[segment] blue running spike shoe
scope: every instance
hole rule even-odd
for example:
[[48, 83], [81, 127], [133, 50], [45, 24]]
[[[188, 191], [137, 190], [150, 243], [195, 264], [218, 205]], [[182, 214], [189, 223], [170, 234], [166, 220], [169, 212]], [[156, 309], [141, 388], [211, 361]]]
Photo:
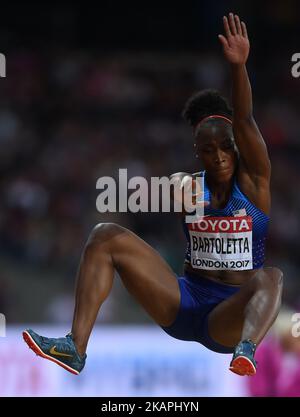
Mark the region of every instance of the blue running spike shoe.
[[81, 356], [78, 353], [71, 334], [69, 334], [65, 337], [61, 338], [49, 338], [41, 336], [30, 329], [26, 329], [23, 333], [24, 340], [27, 344], [37, 355], [54, 362], [68, 371], [76, 375], [80, 373], [84, 367], [87, 355]]
[[256, 374], [257, 363], [254, 359], [254, 355], [256, 348], [256, 344], [249, 339], [240, 342], [236, 347], [233, 356], [232, 360], [230, 364], [230, 370], [235, 373], [242, 376], [252, 376]]

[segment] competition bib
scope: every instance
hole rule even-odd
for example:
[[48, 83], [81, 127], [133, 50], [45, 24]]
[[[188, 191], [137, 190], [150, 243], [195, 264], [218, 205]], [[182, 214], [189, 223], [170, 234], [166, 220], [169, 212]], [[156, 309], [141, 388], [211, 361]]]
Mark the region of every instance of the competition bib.
[[191, 255], [191, 264], [193, 268], [212, 270], [249, 270], [253, 269], [252, 249], [252, 217], [246, 215], [238, 217], [211, 217], [209, 216], [201, 218], [198, 222], [188, 224], [190, 237]]

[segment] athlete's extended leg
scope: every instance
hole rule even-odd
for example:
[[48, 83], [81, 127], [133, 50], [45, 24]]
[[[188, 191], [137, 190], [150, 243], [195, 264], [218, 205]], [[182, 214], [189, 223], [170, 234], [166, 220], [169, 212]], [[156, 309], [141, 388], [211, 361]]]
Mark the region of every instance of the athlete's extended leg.
[[112, 286], [115, 271], [118, 272], [124, 284], [129, 291], [139, 302], [154, 320], [161, 326], [168, 326], [175, 320], [180, 304], [180, 292], [176, 276], [167, 264], [153, 248], [133, 233], [123, 227], [110, 223], [104, 223], [95, 227], [85, 247], [80, 264], [76, 289], [76, 301], [72, 329], [72, 333], [63, 338], [49, 338], [41, 336], [29, 328], [23, 332], [24, 340], [35, 353], [58, 364], [74, 374], [78, 374], [84, 368], [86, 356], [85, 352], [89, 337], [100, 307], [109, 294]]
[[[232, 347], [237, 345], [240, 341], [251, 340], [254, 355], [254, 349], [261, 341], [277, 317], [280, 308], [282, 291], [283, 273], [277, 268], [265, 268], [260, 270], [246, 283], [241, 287], [240, 291], [228, 299], [219, 304], [210, 314], [208, 319], [210, 336], [216, 341], [223, 345]], [[239, 355], [245, 349], [250, 349], [240, 345], [238, 349]]]
[[98, 311], [101, 305], [107, 297], [111, 289], [115, 271], [118, 272], [126, 288], [133, 295], [149, 314], [159, 325], [168, 326], [174, 321], [180, 302], [180, 292], [175, 274], [155, 250], [132, 232], [118, 225], [104, 222], [96, 227], [89, 238], [82, 257], [79, 270], [76, 292], [76, 302], [72, 330], [72, 334], [79, 353], [85, 352], [89, 336], [97, 316]]

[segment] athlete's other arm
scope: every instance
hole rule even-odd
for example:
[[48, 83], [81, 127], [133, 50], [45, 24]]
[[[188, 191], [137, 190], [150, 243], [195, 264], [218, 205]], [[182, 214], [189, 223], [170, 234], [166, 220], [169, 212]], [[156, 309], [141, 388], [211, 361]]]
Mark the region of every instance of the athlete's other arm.
[[184, 200], [183, 187], [184, 183], [190, 182], [192, 178], [191, 174], [190, 174], [186, 172], [179, 172], [169, 175], [169, 179], [173, 185], [173, 186], [170, 187], [170, 192], [171, 200], [175, 202], [175, 201], [180, 202], [182, 203], [181, 208], [181, 214], [185, 214], [184, 206], [183, 204]]
[[[248, 175], [254, 187], [268, 190], [271, 172], [271, 167], [266, 145], [253, 117], [252, 96], [251, 87], [246, 67], [246, 63], [248, 58], [250, 47], [247, 31], [245, 23], [240, 21], [239, 17], [230, 13], [228, 18], [224, 16], [223, 20], [225, 33], [225, 36], [219, 35], [225, 57], [231, 66], [232, 76], [233, 128], [234, 138], [240, 154], [240, 168], [244, 174]], [[270, 205], [267, 202], [266, 206]]]
[[[174, 186], [170, 188], [171, 198], [173, 201], [182, 202], [182, 214], [186, 214], [188, 213], [184, 210], [191, 205], [189, 203], [195, 204], [196, 202], [196, 198], [202, 194], [202, 190], [199, 182], [196, 183], [199, 173], [195, 173], [191, 174], [186, 172], [178, 172], [168, 176]], [[190, 201], [189, 193], [192, 193], [192, 198]], [[184, 201], [186, 201], [187, 206], [184, 206]], [[207, 205], [204, 201], [202, 204]], [[199, 201], [197, 204], [200, 204]]]

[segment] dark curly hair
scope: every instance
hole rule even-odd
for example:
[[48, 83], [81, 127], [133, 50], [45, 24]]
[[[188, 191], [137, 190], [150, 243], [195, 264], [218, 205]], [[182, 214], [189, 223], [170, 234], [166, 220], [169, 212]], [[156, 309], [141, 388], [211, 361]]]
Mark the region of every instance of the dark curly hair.
[[182, 114], [183, 117], [194, 129], [201, 120], [206, 117], [215, 114], [223, 115], [223, 116], [231, 118], [232, 116], [232, 109], [228, 102], [226, 98], [221, 95], [217, 90], [210, 89], [206, 89], [198, 92], [192, 95], [187, 101], [184, 107]]

